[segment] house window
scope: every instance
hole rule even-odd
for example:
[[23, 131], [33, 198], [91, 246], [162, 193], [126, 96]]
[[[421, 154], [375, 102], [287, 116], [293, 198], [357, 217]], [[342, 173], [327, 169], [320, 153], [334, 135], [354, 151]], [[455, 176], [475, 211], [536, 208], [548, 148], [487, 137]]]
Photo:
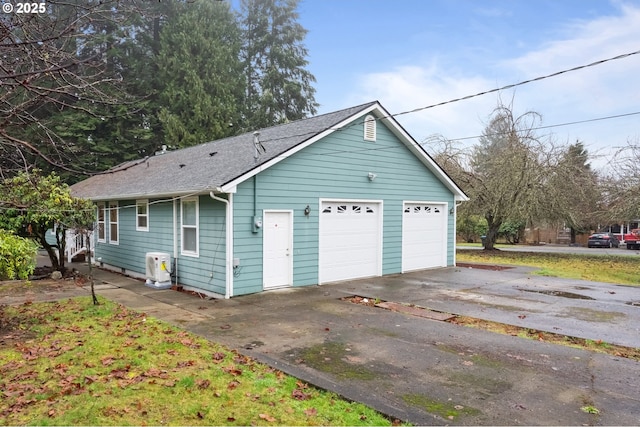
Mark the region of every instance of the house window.
[[148, 200], [136, 200], [136, 231], [149, 231], [149, 217], [148, 204]]
[[118, 202], [109, 202], [109, 244], [119, 244], [119, 211]]
[[198, 200], [197, 198], [189, 198], [181, 200], [181, 230], [182, 254], [188, 256], [198, 256], [199, 237], [198, 226], [199, 211]]
[[98, 203], [97, 206], [97, 226], [98, 238], [98, 242], [106, 242], [105, 227], [105, 203]]
[[376, 141], [376, 119], [371, 115], [366, 115], [364, 122], [364, 140], [369, 141]]

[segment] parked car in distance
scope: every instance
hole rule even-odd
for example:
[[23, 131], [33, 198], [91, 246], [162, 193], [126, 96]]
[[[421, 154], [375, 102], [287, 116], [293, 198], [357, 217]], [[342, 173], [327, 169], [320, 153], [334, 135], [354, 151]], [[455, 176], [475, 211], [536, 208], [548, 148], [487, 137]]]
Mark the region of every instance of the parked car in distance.
[[594, 233], [589, 236], [587, 244], [588, 248], [603, 247], [609, 247], [607, 248], [615, 247], [619, 247], [619, 240], [611, 233]]

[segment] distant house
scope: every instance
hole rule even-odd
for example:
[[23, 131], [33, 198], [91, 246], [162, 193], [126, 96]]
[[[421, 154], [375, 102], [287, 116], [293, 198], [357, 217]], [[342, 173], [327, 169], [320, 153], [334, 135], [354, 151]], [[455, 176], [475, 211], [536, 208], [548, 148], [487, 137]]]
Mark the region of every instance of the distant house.
[[171, 256], [170, 268], [181, 286], [214, 296], [231, 297], [276, 288], [308, 285], [455, 265], [455, 203], [467, 200], [466, 196], [423, 149], [378, 102], [374, 102], [180, 150], [160, 153], [151, 157], [123, 164], [72, 186], [72, 195], [93, 200], [97, 205], [98, 221], [95, 233], [95, 256], [103, 266], [144, 278], [146, 252], [166, 252]]

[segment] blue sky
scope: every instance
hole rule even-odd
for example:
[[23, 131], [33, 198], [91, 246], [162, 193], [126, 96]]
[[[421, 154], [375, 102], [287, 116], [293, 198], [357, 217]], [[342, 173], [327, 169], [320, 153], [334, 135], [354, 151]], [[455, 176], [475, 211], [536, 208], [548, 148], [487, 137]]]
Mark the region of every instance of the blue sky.
[[[304, 43], [309, 51], [309, 70], [316, 76], [316, 100], [321, 104], [319, 112], [324, 113], [374, 100], [379, 100], [391, 115], [495, 88], [611, 57], [640, 50], [640, 1], [566, 0], [301, 0], [298, 9], [300, 22], [309, 32]], [[640, 54], [501, 92], [502, 99], [510, 102], [513, 96], [516, 115], [532, 109], [543, 116], [542, 125], [552, 125], [640, 111]], [[402, 116], [397, 119], [420, 143], [437, 133], [451, 139], [480, 135], [499, 96], [495, 93]], [[559, 143], [582, 141], [591, 153], [599, 157], [593, 162], [596, 167], [607, 164], [616, 148], [631, 142], [640, 143], [640, 114], [622, 118], [541, 130], [539, 135], [549, 135]], [[464, 145], [474, 144], [474, 139], [460, 141]]]

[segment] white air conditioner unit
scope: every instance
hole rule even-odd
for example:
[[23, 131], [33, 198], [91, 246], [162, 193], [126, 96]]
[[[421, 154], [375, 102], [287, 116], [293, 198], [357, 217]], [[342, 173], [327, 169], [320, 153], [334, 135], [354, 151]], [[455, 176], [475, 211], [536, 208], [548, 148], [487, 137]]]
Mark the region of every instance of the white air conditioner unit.
[[146, 280], [145, 285], [157, 289], [167, 289], [171, 287], [171, 273], [170, 256], [168, 253], [156, 252], [148, 252], [146, 255]]

